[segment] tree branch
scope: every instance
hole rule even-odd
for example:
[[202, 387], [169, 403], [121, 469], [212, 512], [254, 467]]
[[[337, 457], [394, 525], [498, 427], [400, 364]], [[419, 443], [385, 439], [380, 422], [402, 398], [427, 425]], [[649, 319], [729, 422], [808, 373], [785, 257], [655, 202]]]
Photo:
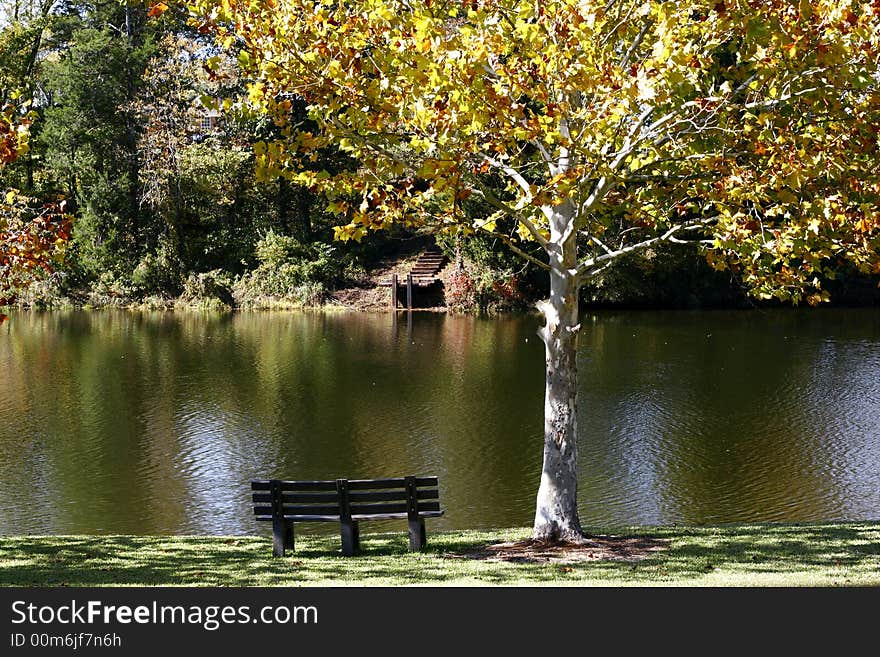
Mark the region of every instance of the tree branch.
[[[655, 107], [647, 107], [639, 116], [627, 135], [620, 150], [615, 153], [609, 168], [611, 172], [616, 172], [625, 160], [642, 140], [643, 136], [637, 136], [646, 122], [654, 111]], [[591, 192], [578, 209], [578, 215], [589, 210], [594, 204], [602, 199], [614, 185], [608, 175], [602, 175], [596, 183]]]
[[636, 50], [653, 24], [653, 20], [647, 19], [642, 28], [626, 52], [620, 63], [620, 68], [625, 69]]
[[[493, 166], [505, 172], [510, 178], [514, 180], [525, 193], [527, 198], [532, 198], [531, 186], [520, 173], [513, 168], [483, 154], [484, 160]], [[531, 220], [517, 212], [511, 215], [525, 226], [529, 232], [541, 245], [546, 250], [548, 247], [549, 243], [540, 232]], [[542, 211], [548, 220], [552, 220], [552, 211], [546, 206], [541, 206]]]
[[[589, 239], [597, 245], [601, 247], [606, 253], [612, 253], [612, 250], [603, 242], [593, 235], [589, 235]], [[582, 232], [582, 234], [587, 235], [587, 234]]]
[[[697, 230], [706, 226], [718, 218], [713, 217], [696, 223], [684, 224], [678, 224], [668, 229], [663, 235], [649, 239], [588, 259], [580, 263], [577, 268], [577, 277], [582, 278], [595, 273], [599, 270], [590, 271], [598, 265], [603, 265], [628, 253], [646, 248], [659, 242], [672, 241], [675, 234], [681, 231]], [[683, 243], [680, 239], [678, 243]]]
[[486, 229], [481, 225], [476, 225], [475, 228], [487, 234], [499, 239], [518, 256], [539, 267], [550, 272], [551, 268], [550, 265], [530, 255], [514, 244], [513, 240], [509, 237], [501, 233]]

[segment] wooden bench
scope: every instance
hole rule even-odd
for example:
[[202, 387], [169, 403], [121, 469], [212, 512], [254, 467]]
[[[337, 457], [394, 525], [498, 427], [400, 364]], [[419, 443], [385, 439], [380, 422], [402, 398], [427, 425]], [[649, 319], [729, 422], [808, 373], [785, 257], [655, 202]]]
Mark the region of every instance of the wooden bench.
[[251, 480], [255, 516], [258, 521], [273, 521], [273, 556], [284, 556], [286, 549], [294, 549], [294, 522], [340, 522], [343, 555], [352, 556], [359, 548], [359, 522], [365, 520], [408, 519], [410, 551], [422, 550], [426, 544], [425, 518], [442, 516], [444, 512], [440, 507], [437, 477], [406, 477], [391, 479], [353, 480], [342, 479], [315, 481]]

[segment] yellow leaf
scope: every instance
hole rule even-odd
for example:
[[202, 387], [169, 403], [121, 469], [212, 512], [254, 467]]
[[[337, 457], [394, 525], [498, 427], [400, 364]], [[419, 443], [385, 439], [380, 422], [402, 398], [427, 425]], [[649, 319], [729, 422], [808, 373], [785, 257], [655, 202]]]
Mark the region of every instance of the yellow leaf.
[[490, 219], [486, 221], [481, 224], [477, 222], [477, 227], [485, 231], [490, 232], [494, 232], [496, 229], [496, 222]]
[[654, 44], [652, 54], [654, 58], [664, 63], [671, 55], [671, 51], [665, 43], [661, 40]]

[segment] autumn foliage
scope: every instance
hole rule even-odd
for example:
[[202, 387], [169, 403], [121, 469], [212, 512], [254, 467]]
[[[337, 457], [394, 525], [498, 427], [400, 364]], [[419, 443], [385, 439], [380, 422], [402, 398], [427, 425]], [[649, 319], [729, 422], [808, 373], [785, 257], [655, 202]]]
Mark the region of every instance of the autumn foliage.
[[5, 203], [0, 205], [0, 277], [3, 283], [0, 293], [0, 306], [14, 301], [14, 289], [24, 285], [39, 272], [51, 273], [55, 262], [60, 259], [64, 243], [69, 239], [72, 221], [71, 217], [64, 212], [64, 202], [41, 202], [9, 192]]
[[[358, 239], [393, 222], [428, 223], [441, 229], [492, 231], [516, 250], [527, 240], [548, 247], [555, 217], [565, 213], [569, 228], [553, 238], [578, 236], [577, 276], [587, 278], [628, 248], [641, 248], [656, 239], [699, 242], [717, 268], [732, 267], [758, 296], [818, 302], [826, 297], [820, 282], [847, 262], [866, 273], [880, 271], [880, 191], [876, 177], [880, 110], [878, 59], [880, 55], [880, 3], [851, 1], [714, 0], [690, 2], [591, 2], [586, 0], [437, 2], [283, 0], [264, 2], [201, 0], [195, 4], [195, 25], [237, 51], [239, 63], [251, 80], [246, 104], [269, 114], [286, 132], [281, 140], [256, 144], [259, 177], [284, 176], [327, 194], [340, 221], [336, 237]], [[332, 173], [301, 170], [291, 164], [331, 145], [355, 156], [362, 169]], [[303, 131], [288, 123], [292, 97], [305, 98], [318, 130]], [[461, 205], [477, 197], [497, 211], [474, 222]], [[497, 229], [500, 217], [516, 218], [517, 231], [507, 234]]]
[[[283, 177], [324, 195], [339, 220], [336, 237], [355, 240], [396, 223], [430, 226], [436, 231], [487, 232], [525, 260], [548, 271], [549, 295], [538, 306], [545, 320], [539, 334], [545, 346], [544, 447], [533, 534], [535, 539], [583, 541], [578, 508], [578, 348], [580, 287], [627, 254], [676, 242], [703, 250], [715, 267], [733, 269], [757, 297], [817, 304], [828, 298], [822, 283], [850, 266], [867, 273], [880, 271], [880, 141], [880, 3], [876, 0], [691, 0], [476, 0], [462, 3], [425, 0], [193, 0], [193, 25], [234, 53], [250, 85], [241, 104], [273, 119], [277, 137], [254, 144], [259, 179]], [[332, 147], [359, 164], [333, 171], [305, 169], [302, 165]], [[307, 103], [309, 123], [299, 121], [291, 110], [294, 100]]]
[[8, 104], [0, 108], [0, 166], [14, 162], [18, 157], [21, 150], [25, 142], [26, 132], [26, 123], [20, 120], [16, 121], [15, 114], [15, 109], [12, 104]]
[[[53, 270], [53, 263], [59, 260], [63, 251], [63, 246], [70, 236], [72, 217], [64, 212], [64, 200], [43, 202], [20, 194], [15, 190], [8, 190], [0, 199], [0, 307], [14, 302], [18, 288], [25, 285], [36, 276]], [[27, 149], [27, 132], [28, 120], [18, 117], [14, 106], [8, 104], [0, 114], [0, 166], [14, 162]], [[0, 323], [6, 319], [6, 315], [0, 315]]]

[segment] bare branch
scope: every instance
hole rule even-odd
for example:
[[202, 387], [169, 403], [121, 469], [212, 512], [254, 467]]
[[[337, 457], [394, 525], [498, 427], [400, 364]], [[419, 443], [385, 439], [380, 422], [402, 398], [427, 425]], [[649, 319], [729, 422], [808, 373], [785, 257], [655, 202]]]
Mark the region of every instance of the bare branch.
[[486, 234], [499, 239], [515, 254], [533, 264], [543, 269], [550, 271], [551, 269], [550, 265], [532, 256], [524, 251], [515, 244], [511, 238], [504, 234], [486, 229], [481, 225], [475, 225], [476, 230], [480, 230]]
[[485, 161], [492, 166], [502, 171], [510, 177], [523, 191], [527, 196], [531, 197], [531, 187], [527, 180], [514, 168], [484, 154], [482, 156]]
[[670, 237], [668, 240], [669, 242], [677, 244], [702, 244], [713, 245], [716, 241], [707, 239], [701, 240], [682, 240], [675, 237]]
[[[487, 156], [483, 155], [484, 160], [493, 166], [505, 172], [525, 192], [527, 199], [532, 197], [531, 187], [527, 180], [514, 168]], [[519, 213], [514, 213], [512, 216], [525, 226], [532, 236], [547, 250], [549, 243], [529, 218]], [[547, 219], [551, 220], [553, 216], [552, 210], [548, 206], [544, 205], [541, 209]]]
[[774, 108], [788, 101], [803, 95], [813, 93], [822, 89], [834, 90], [836, 88], [832, 85], [822, 85], [809, 88], [783, 95], [778, 98], [761, 102], [744, 103], [743, 107], [750, 110], [757, 109], [767, 109]]
[[496, 197], [490, 190], [481, 185], [478, 189], [472, 188], [473, 192], [485, 200], [495, 208], [504, 212], [518, 222], [523, 224], [535, 240], [546, 250], [549, 244], [547, 240], [538, 230], [534, 223], [526, 217], [522, 216], [522, 213]]
[[[628, 9], [626, 14], [609, 32], [603, 39], [599, 46], [604, 47], [614, 36], [621, 27], [628, 22], [630, 17], [637, 7], [637, 4], [633, 3]], [[614, 2], [609, 2], [605, 9], [606, 14], [614, 3]]]
[[643, 40], [645, 36], [653, 24], [653, 20], [647, 19], [642, 28], [625, 54], [621, 61], [620, 66], [623, 70], [627, 67], [631, 58]]
[[[609, 247], [596, 237], [593, 235], [588, 236], [592, 242], [599, 246], [607, 253], [612, 253], [612, 251]], [[581, 233], [584, 234], [586, 233]]]
[[[646, 107], [636, 120], [628, 133], [623, 145], [619, 151], [614, 154], [610, 167], [611, 172], [616, 172], [626, 159], [635, 149], [642, 139], [639, 133], [646, 122], [654, 111], [655, 107]], [[591, 192], [578, 209], [578, 215], [586, 212], [605, 196], [613, 186], [613, 182], [608, 175], [602, 175], [596, 183]]]
[[715, 221], [719, 217], [712, 217], [698, 222], [675, 225], [668, 229], [663, 235], [645, 240], [583, 261], [577, 266], [577, 277], [582, 278], [593, 274], [599, 270], [593, 269], [598, 265], [603, 265], [628, 253], [646, 248], [660, 242], [671, 241], [675, 234], [682, 231], [698, 230]]
[[513, 208], [503, 201], [499, 199], [487, 188], [482, 185], [478, 188], [471, 188], [474, 194], [475, 194], [482, 198], [497, 209], [502, 211], [514, 218], [517, 216], [518, 212]]

